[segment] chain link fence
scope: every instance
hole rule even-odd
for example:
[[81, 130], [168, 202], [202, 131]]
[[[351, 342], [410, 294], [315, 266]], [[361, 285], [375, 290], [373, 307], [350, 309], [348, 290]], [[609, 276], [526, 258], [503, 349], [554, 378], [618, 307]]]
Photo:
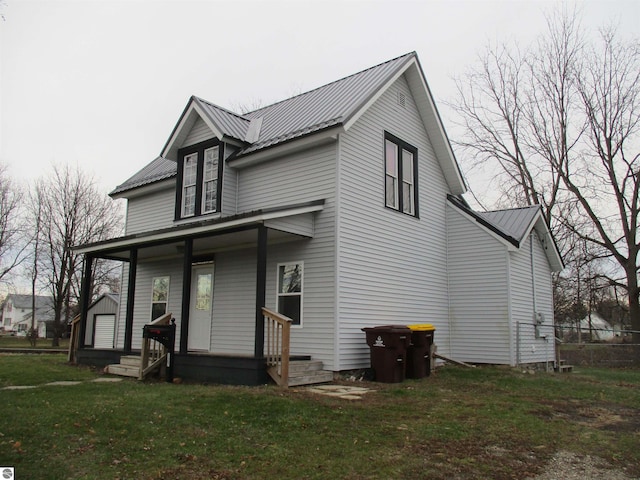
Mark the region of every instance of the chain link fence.
[[[573, 332], [553, 326], [528, 322], [518, 322], [516, 332], [516, 361], [519, 366], [535, 364], [543, 367], [549, 371], [556, 369], [562, 363], [566, 365], [597, 367], [640, 367], [640, 345], [631, 343], [632, 334], [636, 331], [620, 329], [614, 330], [593, 328], [583, 332]], [[598, 341], [588, 341], [594, 338], [608, 338]], [[599, 335], [593, 335], [597, 331]]]

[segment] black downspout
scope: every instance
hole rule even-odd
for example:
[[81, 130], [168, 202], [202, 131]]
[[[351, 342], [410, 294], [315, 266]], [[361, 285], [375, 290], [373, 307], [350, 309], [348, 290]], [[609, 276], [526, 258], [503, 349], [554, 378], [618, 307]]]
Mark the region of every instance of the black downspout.
[[257, 257], [256, 286], [256, 308], [255, 331], [255, 338], [254, 357], [260, 359], [264, 358], [264, 317], [262, 313], [262, 309], [265, 305], [266, 293], [266, 277], [267, 255], [267, 228], [261, 224], [258, 228]]
[[193, 257], [193, 239], [190, 238], [185, 240], [184, 249], [183, 277], [182, 288], [181, 326], [179, 354], [187, 355], [188, 349], [189, 314], [190, 308], [191, 284], [191, 273]]
[[93, 258], [90, 254], [86, 254], [84, 260], [83, 276], [81, 290], [81, 316], [79, 333], [78, 344], [78, 348], [84, 348], [85, 344], [86, 329], [88, 309], [90, 298], [89, 299], [90, 291], [89, 293], [91, 282]]
[[135, 288], [137, 268], [137, 262], [138, 252], [137, 248], [130, 249], [130, 256], [128, 280], [126, 313], [125, 326], [124, 349], [125, 353], [129, 354], [132, 350], [133, 318], [134, 310]]

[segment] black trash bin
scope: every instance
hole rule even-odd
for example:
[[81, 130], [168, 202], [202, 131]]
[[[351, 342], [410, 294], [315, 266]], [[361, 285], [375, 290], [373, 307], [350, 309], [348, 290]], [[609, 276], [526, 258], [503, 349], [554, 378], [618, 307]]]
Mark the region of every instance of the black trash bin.
[[434, 337], [435, 327], [430, 324], [417, 324], [408, 326], [411, 332], [411, 343], [407, 351], [407, 359], [406, 374], [407, 378], [411, 378], [416, 379], [425, 377], [430, 375], [431, 369], [431, 347], [434, 341]]
[[398, 383], [403, 381], [405, 377], [406, 361], [406, 350], [409, 346], [411, 339], [411, 330], [404, 326], [389, 325], [385, 326], [370, 327], [361, 329], [366, 333], [366, 341], [370, 348], [371, 366], [374, 371], [376, 381], [387, 383]]

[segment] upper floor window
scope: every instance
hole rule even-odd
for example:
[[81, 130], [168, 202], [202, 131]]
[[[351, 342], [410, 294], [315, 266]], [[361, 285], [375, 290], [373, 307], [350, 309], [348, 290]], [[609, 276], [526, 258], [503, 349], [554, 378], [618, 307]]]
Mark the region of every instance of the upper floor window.
[[417, 190], [417, 149], [409, 144], [388, 133], [385, 133], [385, 146], [384, 150], [385, 160], [385, 205], [390, 208], [414, 216], [418, 217]]
[[219, 211], [220, 207], [221, 184], [219, 180], [222, 176], [222, 156], [223, 148], [216, 139], [181, 149], [178, 154], [179, 159], [178, 168], [178, 186], [176, 194], [176, 218], [184, 218]]

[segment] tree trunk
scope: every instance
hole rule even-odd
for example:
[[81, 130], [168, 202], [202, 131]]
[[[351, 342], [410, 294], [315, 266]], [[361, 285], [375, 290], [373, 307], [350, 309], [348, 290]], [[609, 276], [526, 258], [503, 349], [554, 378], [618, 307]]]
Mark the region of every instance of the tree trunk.
[[629, 317], [631, 325], [631, 329], [633, 330], [632, 337], [632, 342], [635, 344], [640, 344], [640, 306], [638, 285], [638, 281], [635, 263], [635, 255], [628, 263], [626, 270], [627, 270], [628, 293], [629, 309]]

